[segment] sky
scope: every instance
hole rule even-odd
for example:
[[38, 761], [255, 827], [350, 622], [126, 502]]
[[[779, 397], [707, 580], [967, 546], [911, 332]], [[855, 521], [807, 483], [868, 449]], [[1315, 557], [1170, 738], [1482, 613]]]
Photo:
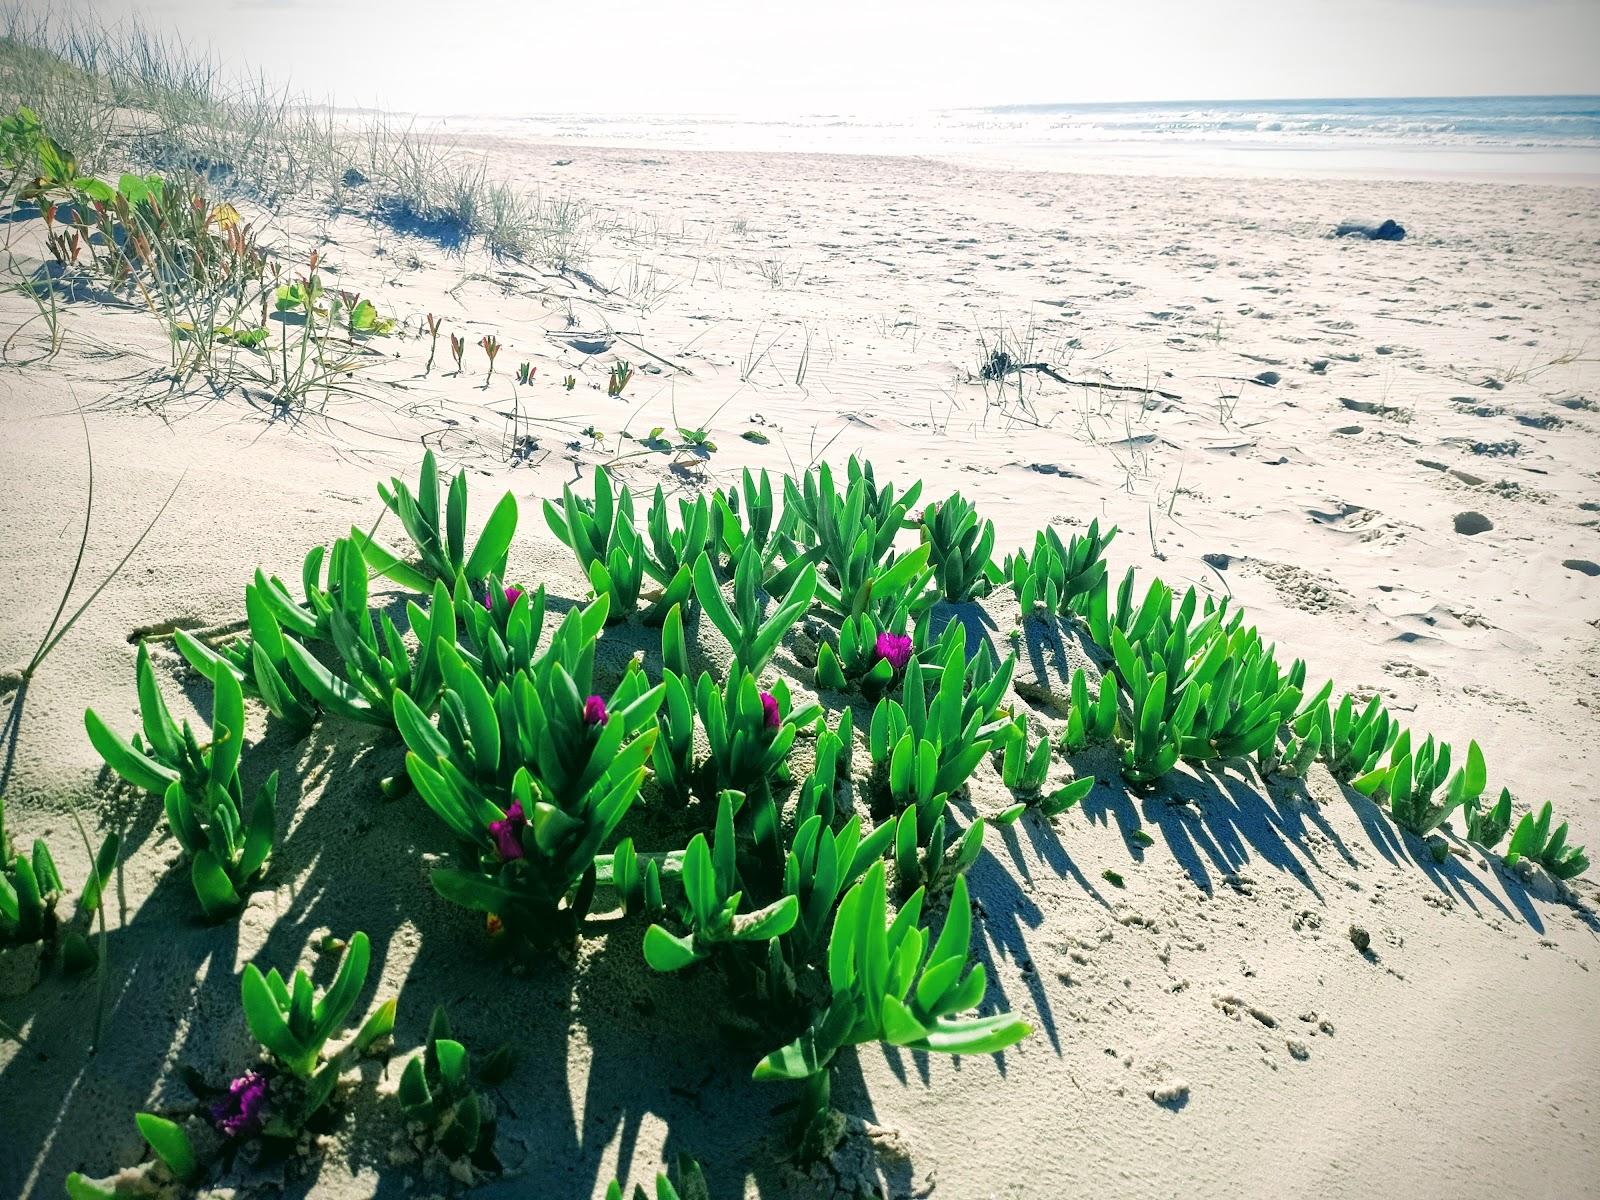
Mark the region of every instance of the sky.
[[[54, 21], [69, 22], [87, 15], [112, 25], [137, 13], [151, 28], [178, 35], [235, 68], [256, 70], [314, 99], [432, 114], [615, 113], [865, 113], [1013, 103], [1374, 96], [1600, 93], [1600, 0], [1029, 0], [271, 0], [51, 0]], [[44, 0], [22, 0], [19, 8], [40, 11]]]

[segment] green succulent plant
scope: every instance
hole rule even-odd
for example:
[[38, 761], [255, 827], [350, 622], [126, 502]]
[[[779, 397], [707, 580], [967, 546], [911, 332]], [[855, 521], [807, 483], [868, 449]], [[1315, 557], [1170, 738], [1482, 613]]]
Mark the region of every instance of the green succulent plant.
[[1020, 802], [1007, 809], [999, 818], [1004, 824], [1014, 820], [1025, 808], [1034, 807], [1047, 817], [1057, 816], [1078, 804], [1093, 789], [1094, 777], [1073, 780], [1047, 793], [1046, 788], [1051, 760], [1051, 743], [1047, 737], [1041, 737], [1030, 749], [1026, 721], [1019, 715], [1000, 734], [999, 766], [1003, 783]]
[[817, 734], [812, 771], [798, 784], [794, 822], [797, 827], [803, 825], [813, 816], [819, 817], [824, 824], [832, 829], [837, 818], [849, 810], [850, 802], [844, 791], [852, 785], [852, 763], [854, 751], [854, 719], [851, 709], [842, 710], [836, 727], [829, 729], [824, 720], [819, 720], [815, 727]]
[[[906, 669], [901, 702], [885, 696], [875, 708], [868, 740], [874, 762], [879, 767], [884, 791], [898, 815], [894, 843], [897, 885], [903, 895], [920, 885], [939, 888], [968, 868], [981, 851], [984, 820], [977, 817], [957, 840], [953, 836], [947, 813], [948, 796], [964, 785], [983, 758], [1003, 742], [1010, 722], [999, 717], [999, 701], [1009, 684], [1015, 661], [1012, 656], [996, 671], [986, 644], [969, 664], [964, 657], [964, 640], [958, 635], [941, 639], [945, 658], [931, 670], [913, 657]], [[935, 691], [930, 701], [925, 676], [934, 675]]]
[[279, 628], [287, 631], [303, 642], [331, 642], [331, 613], [338, 603], [338, 593], [346, 574], [343, 557], [356, 551], [349, 542], [336, 543], [331, 555], [326, 547], [314, 546], [302, 561], [301, 580], [304, 602], [296, 601], [285, 583], [276, 576], [266, 576], [258, 567], [254, 579], [255, 590], [268, 607]]
[[876, 490], [869, 470], [855, 470], [843, 496], [836, 491], [831, 471], [825, 463], [814, 472], [807, 472], [799, 484], [792, 479], [785, 479], [785, 506], [796, 513], [800, 531], [814, 543], [810, 551], [827, 570], [817, 586], [817, 600], [841, 617], [872, 614], [882, 625], [909, 592], [914, 616], [931, 604], [936, 595], [930, 588], [934, 570], [928, 565], [931, 549], [926, 543], [903, 555], [893, 553], [894, 538], [906, 524], [907, 513], [920, 489], [919, 483], [896, 500], [892, 487]]
[[1172, 770], [1180, 757], [1185, 717], [1191, 715], [1184, 709], [1169, 711], [1170, 687], [1165, 672], [1150, 677], [1140, 676], [1133, 692], [1135, 714], [1131, 736], [1124, 742], [1122, 756], [1122, 773], [1130, 783], [1145, 784], [1155, 781]]
[[48, 940], [54, 929], [54, 905], [64, 888], [46, 843], [40, 838], [33, 843], [31, 856], [15, 853], [8, 842], [0, 843], [0, 946], [15, 946]]
[[953, 602], [966, 601], [987, 595], [1004, 576], [992, 559], [996, 528], [991, 520], [980, 521], [975, 507], [958, 492], [924, 510], [921, 520], [921, 535], [930, 549], [930, 562], [939, 588], [946, 600]]
[[1199, 689], [1189, 691], [1187, 701], [1175, 703], [1176, 690], [1165, 669], [1153, 670], [1142, 656], [1136, 655], [1118, 630], [1112, 630], [1113, 644], [1119, 663], [1118, 672], [1128, 691], [1131, 709], [1130, 732], [1122, 744], [1122, 771], [1125, 779], [1134, 784], [1150, 783], [1171, 771], [1180, 759], [1184, 738], [1200, 699]]
[[[711, 1194], [698, 1162], [686, 1155], [680, 1154], [672, 1174], [658, 1173], [654, 1185], [654, 1200], [711, 1200]], [[622, 1183], [614, 1179], [608, 1186], [604, 1200], [627, 1200]], [[636, 1184], [630, 1200], [652, 1200], [643, 1185]]]
[[1106, 547], [1118, 531], [1114, 526], [1101, 535], [1098, 519], [1094, 520], [1083, 535], [1072, 535], [1065, 544], [1052, 526], [1047, 526], [1036, 535], [1032, 555], [1020, 550], [1007, 558], [999, 575], [1009, 579], [1025, 618], [1039, 606], [1048, 612], [1062, 615], [1081, 610], [1105, 582], [1107, 569], [1103, 556]]
[[979, 858], [987, 825], [986, 817], [975, 817], [964, 830], [956, 827], [946, 804], [944, 793], [933, 793], [926, 799], [919, 799], [892, 820], [894, 832], [891, 849], [894, 862], [896, 893], [904, 898], [920, 887], [932, 893], [941, 893], [964, 874]]
[[1328, 680], [1314, 697], [1302, 703], [1300, 709], [1287, 717], [1284, 727], [1257, 752], [1257, 764], [1262, 776], [1277, 774], [1289, 778], [1304, 778], [1310, 767], [1332, 743], [1332, 710], [1329, 703], [1332, 692], [1332, 682]]
[[681, 878], [685, 900], [680, 916], [688, 932], [682, 935], [673, 934], [660, 924], [651, 924], [644, 937], [644, 956], [653, 969], [665, 972], [678, 970], [708, 958], [718, 946], [729, 943], [765, 943], [792, 930], [801, 911], [798, 898], [790, 894], [757, 908], [741, 911], [744, 894], [737, 866], [733, 808], [744, 803], [742, 794], [724, 791], [719, 798], [716, 824], [711, 841], [703, 834], [695, 834], [684, 855]]
[[[213, 649], [183, 630], [173, 630], [174, 644], [181, 654], [201, 674], [214, 684], [219, 671], [232, 673], [245, 695], [259, 699], [272, 714], [298, 730], [311, 727], [322, 708], [310, 691], [301, 684], [290, 663], [287, 642], [264, 578], [258, 569], [257, 580], [245, 588], [248, 636]], [[312, 634], [316, 631], [314, 618], [309, 621]]]
[[1380, 696], [1374, 695], [1358, 713], [1353, 696], [1346, 694], [1334, 709], [1325, 727], [1323, 758], [1337, 779], [1348, 782], [1369, 775], [1400, 735], [1399, 723], [1383, 708]]
[[1118, 586], [1115, 605], [1111, 603], [1108, 579], [1102, 579], [1088, 592], [1083, 604], [1091, 637], [1095, 644], [1108, 652], [1112, 647], [1112, 631], [1119, 631], [1129, 644], [1139, 644], [1148, 638], [1160, 620], [1170, 620], [1172, 609], [1172, 590], [1159, 579], [1152, 580], [1141, 601], [1136, 606], [1133, 601], [1134, 570], [1130, 567]]
[[135, 1118], [140, 1134], [176, 1180], [182, 1183], [192, 1182], [200, 1174], [201, 1166], [188, 1135], [182, 1126], [171, 1120], [152, 1113], [138, 1113]]
[[1547, 801], [1535, 816], [1534, 812], [1525, 813], [1514, 830], [1505, 857], [1507, 866], [1515, 865], [1522, 857], [1536, 861], [1555, 878], [1563, 881], [1575, 878], [1587, 870], [1589, 863], [1583, 847], [1567, 845], [1568, 824], [1564, 821], [1551, 832], [1552, 806]]
[[625, 485], [613, 492], [611, 478], [602, 466], [596, 466], [593, 479], [594, 495], [592, 500], [575, 495], [570, 485], [564, 487], [561, 508], [545, 500], [544, 513], [551, 531], [573, 552], [595, 595], [609, 598], [609, 621], [625, 621], [638, 607], [648, 556], [636, 528], [631, 493]]
[[512, 1054], [509, 1044], [492, 1055], [484, 1070], [474, 1074], [468, 1049], [453, 1037], [445, 1008], [438, 1006], [432, 1014], [423, 1051], [408, 1060], [400, 1076], [397, 1098], [407, 1120], [421, 1126], [428, 1144], [448, 1159], [468, 1158], [479, 1169], [498, 1173], [501, 1167], [493, 1151], [497, 1123], [494, 1102], [488, 1094], [479, 1090], [478, 1083], [498, 1082], [508, 1072]]
[[292, 981], [286, 981], [274, 966], [264, 974], [254, 963], [246, 964], [241, 980], [241, 996], [247, 1028], [267, 1052], [274, 1069], [295, 1082], [275, 1093], [262, 1132], [268, 1136], [295, 1137], [331, 1097], [343, 1071], [378, 1039], [392, 1033], [397, 1003], [392, 999], [382, 1003], [361, 1026], [353, 1039], [331, 1057], [325, 1055], [326, 1044], [344, 1025], [364, 988], [370, 961], [370, 945], [366, 934], [357, 931], [351, 938], [332, 984], [319, 999], [308, 974], [296, 969]]
[[441, 525], [439, 474], [434, 456], [430, 449], [424, 454], [415, 495], [400, 478], [393, 478], [388, 485], [377, 485], [382, 502], [400, 520], [420, 560], [415, 567], [376, 543], [365, 533], [352, 529], [351, 538], [372, 570], [411, 590], [427, 594], [436, 580], [452, 586], [458, 574], [465, 573], [470, 586], [477, 588], [491, 575], [504, 578], [508, 550], [517, 525], [517, 502], [509, 491], [502, 496], [469, 553], [466, 538], [467, 512], [467, 479], [463, 470], [450, 481]]
[[[1009, 684], [1016, 660], [1010, 655], [997, 670], [986, 644], [970, 662], [965, 659], [963, 639], [958, 637], [942, 639], [943, 657], [936, 667], [927, 668], [914, 657], [907, 666], [901, 700], [885, 696], [874, 709], [869, 738], [873, 761], [887, 770], [887, 791], [899, 808], [936, 796], [947, 796], [963, 785], [986, 754], [993, 750], [1007, 722], [997, 719], [1000, 700]], [[929, 699], [927, 678], [933, 676], [934, 692]]]
[[1455, 810], [1469, 801], [1476, 803], [1486, 784], [1486, 764], [1476, 741], [1470, 743], [1465, 764], [1452, 775], [1449, 770], [1451, 755], [1449, 744], [1438, 743], [1430, 736], [1413, 752], [1409, 731], [1400, 733], [1390, 748], [1388, 765], [1375, 769], [1355, 781], [1353, 786], [1364, 794], [1386, 796], [1395, 822], [1420, 837], [1433, 832]]
[[1086, 676], [1082, 668], [1075, 668], [1069, 686], [1070, 699], [1066, 726], [1061, 735], [1060, 746], [1068, 754], [1078, 753], [1094, 744], [1110, 741], [1115, 736], [1118, 714], [1116, 680], [1108, 675], [1102, 675], [1096, 696], [1091, 700]]
[[211, 735], [203, 746], [186, 720], [180, 728], [171, 716], [154, 677], [146, 646], [141, 642], [136, 662], [143, 737], [136, 733], [131, 742], [112, 731], [93, 709], [86, 709], [84, 719], [90, 742], [115, 773], [137, 788], [163, 796], [167, 819], [176, 839], [190, 857], [192, 884], [206, 917], [216, 919], [239, 909], [243, 891], [265, 866], [275, 839], [278, 774], [273, 772], [246, 809], [239, 772], [245, 732], [244, 698], [237, 678], [228, 670], [216, 672]]
[[1051, 759], [1051, 748], [1048, 738], [1040, 738], [1030, 746], [1027, 722], [1019, 715], [1002, 727], [997, 736], [999, 765], [1003, 782], [1016, 795], [1036, 796], [1042, 791], [1048, 776]]
[[[157, 1114], [142, 1112], [135, 1115], [136, 1128], [156, 1159], [177, 1184], [193, 1184], [201, 1176], [203, 1167], [188, 1134], [182, 1125]], [[112, 1200], [123, 1193], [118, 1185], [89, 1179], [76, 1171], [66, 1177], [65, 1188], [70, 1200]]]
[[1016, 1044], [1031, 1032], [1030, 1025], [1006, 1012], [978, 1017], [956, 1016], [977, 1006], [985, 996], [986, 976], [982, 965], [967, 967], [971, 928], [970, 907], [964, 881], [956, 880], [945, 924], [937, 940], [919, 925], [924, 893], [918, 890], [889, 923], [883, 864], [874, 863], [841, 901], [830, 938], [828, 958], [829, 1001], [799, 1038], [766, 1056], [754, 1070], [757, 1080], [789, 1080], [804, 1083], [799, 1129], [802, 1151], [809, 1155], [826, 1154], [837, 1139], [838, 1127], [830, 1112], [830, 1070], [835, 1057], [845, 1047], [876, 1041], [916, 1050], [966, 1054], [990, 1054]]
[[644, 914], [654, 918], [666, 912], [662, 879], [674, 872], [681, 874], [683, 851], [675, 851], [664, 854], [642, 855], [635, 851], [632, 838], [622, 838], [611, 854], [597, 856], [595, 861], [597, 883], [612, 887], [624, 914]]
[[[34, 840], [27, 855], [15, 849], [5, 825], [3, 799], [0, 799], [0, 949], [42, 943], [53, 950], [59, 934], [56, 905], [66, 889], [46, 842], [41, 837]], [[86, 916], [98, 910], [105, 886], [116, 867], [122, 842], [114, 831], [104, 837], [77, 902], [77, 913]], [[65, 936], [63, 957], [70, 969], [94, 963], [96, 954], [84, 934], [74, 929]]]
[[733, 582], [734, 601], [730, 607], [714, 574], [709, 555], [702, 553], [693, 565], [694, 592], [705, 615], [730, 644], [737, 667], [758, 675], [766, 666], [784, 636], [806, 612], [818, 588], [817, 571], [808, 562], [769, 616], [764, 616], [757, 590], [760, 585], [761, 566], [759, 554], [750, 546], [739, 554]]
[[1493, 808], [1483, 810], [1476, 796], [1463, 801], [1463, 815], [1468, 839], [1491, 851], [1497, 848], [1511, 828], [1513, 798], [1509, 788], [1503, 788]]
[[[547, 597], [543, 585], [531, 593], [508, 587], [491, 575], [481, 602], [470, 595], [464, 576], [458, 576], [449, 616], [457, 625], [455, 648], [491, 688], [511, 680], [515, 673], [532, 665], [541, 640], [547, 613]], [[436, 640], [448, 637], [449, 625], [445, 617], [433, 621], [430, 613], [412, 612], [407, 605], [411, 628], [432, 631]]]
[[654, 603], [654, 610], [663, 614], [674, 605], [686, 605], [694, 594], [692, 571], [697, 560], [712, 550], [710, 508], [704, 495], [691, 502], [678, 500], [678, 528], [672, 529], [663, 489], [657, 484], [646, 522], [649, 544], [644, 563], [645, 573], [660, 586], [661, 591]]
[[710, 542], [714, 563], [722, 573], [731, 574], [748, 545], [758, 555], [765, 573], [770, 573], [781, 549], [793, 549], [792, 535], [798, 514], [786, 507], [780, 516], [774, 502], [774, 491], [767, 470], [754, 475], [745, 467], [739, 485], [712, 493], [710, 509]]
[[[870, 699], [881, 695], [894, 681], [896, 673], [892, 660], [880, 652], [878, 642], [880, 633], [867, 616], [845, 618], [841, 624], [836, 651], [832, 643], [825, 641], [818, 646], [815, 676], [817, 686], [838, 692], [858, 691]], [[890, 630], [893, 635], [904, 636], [899, 630]]]
[[1182, 746], [1183, 757], [1191, 761], [1242, 758], [1257, 754], [1275, 744], [1281, 727], [1294, 715], [1300, 704], [1305, 665], [1297, 660], [1285, 674], [1276, 663], [1273, 647], [1263, 645], [1256, 630], [1235, 625], [1231, 631], [1218, 630], [1199, 662], [1191, 667], [1185, 678], [1185, 686], [1200, 689], [1200, 700]]
[[791, 970], [822, 963], [840, 899], [890, 848], [894, 830], [889, 821], [865, 832], [860, 816], [853, 816], [836, 830], [831, 828], [819, 813], [803, 819], [795, 828], [784, 863], [783, 892], [798, 902], [798, 916], [782, 943]]
[[[1224, 609], [1207, 601], [1203, 609], [1192, 587], [1175, 607], [1170, 604], [1172, 593], [1156, 582], [1136, 613], [1130, 606], [1131, 580], [1125, 580], [1119, 596], [1117, 620], [1106, 625], [1116, 672], [1130, 702], [1127, 735], [1123, 741], [1123, 776], [1132, 784], [1147, 784], [1171, 771], [1181, 756], [1199, 759], [1253, 753], [1277, 732], [1276, 712], [1292, 701], [1275, 690], [1265, 696], [1234, 687], [1240, 665], [1229, 657], [1236, 636], [1249, 646], [1249, 632], [1239, 634], [1241, 613], [1229, 618]], [[1263, 679], [1275, 678], [1276, 668], [1269, 656], [1258, 654], [1248, 671], [1260, 670]], [[1141, 635], [1135, 641], [1123, 629], [1124, 615], [1129, 629]], [[1257, 679], [1251, 673], [1245, 686]]]
[[537, 949], [574, 936], [589, 907], [596, 882], [595, 860], [637, 797], [657, 734], [655, 718], [665, 689], [651, 686], [635, 664], [608, 699], [592, 693], [596, 638], [607, 614], [604, 597], [584, 609], [569, 611], [543, 654], [491, 690], [478, 671], [451, 647], [440, 645], [439, 658], [444, 684], [436, 727], [405, 693], [395, 695], [395, 721], [409, 749], [407, 772], [426, 803], [454, 834], [460, 849], [459, 866], [435, 868], [430, 875], [435, 889], [447, 900], [489, 915], [518, 949]]
[[379, 612], [376, 629], [368, 608], [367, 568], [352, 544], [335, 543], [330, 562], [330, 573], [337, 567], [342, 575], [330, 593], [329, 632], [340, 670], [337, 675], [286, 629], [281, 644], [293, 677], [320, 708], [352, 720], [384, 727], [392, 726], [395, 695], [404, 694], [424, 708], [432, 708], [442, 683], [439, 667], [440, 647], [454, 647], [456, 638], [455, 610], [447, 584], [440, 579], [432, 581], [432, 602], [426, 611], [411, 601], [407, 609], [417, 649], [413, 653], [387, 612]]
[[[658, 715], [659, 736], [653, 758], [654, 773], [663, 795], [679, 803], [696, 794], [708, 800], [724, 790], [765, 793], [774, 785], [788, 781], [787, 757], [799, 728], [813, 722], [821, 711], [817, 705], [794, 709], [786, 683], [776, 680], [770, 692], [762, 691], [751, 674], [740, 671], [724, 685], [717, 684], [709, 672], [703, 672], [694, 686], [670, 668], [663, 671], [664, 700]], [[703, 756], [696, 754], [696, 724], [703, 730], [708, 752]]]

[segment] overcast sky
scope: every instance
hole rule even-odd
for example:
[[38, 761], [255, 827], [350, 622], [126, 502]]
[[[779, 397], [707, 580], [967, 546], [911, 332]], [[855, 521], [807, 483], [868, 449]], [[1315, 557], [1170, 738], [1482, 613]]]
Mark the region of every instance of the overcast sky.
[[318, 99], [434, 113], [629, 112], [851, 112], [990, 104], [1089, 101], [1600, 92], [1600, 0], [862, 0], [184, 0], [55, 0], [49, 5], [59, 22], [87, 13], [112, 23], [139, 12], [152, 27], [173, 31], [235, 66], [249, 65]]

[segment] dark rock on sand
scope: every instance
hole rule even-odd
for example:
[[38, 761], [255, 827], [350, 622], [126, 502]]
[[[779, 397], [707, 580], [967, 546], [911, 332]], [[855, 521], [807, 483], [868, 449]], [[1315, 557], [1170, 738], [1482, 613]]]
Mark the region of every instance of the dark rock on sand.
[[1401, 241], [1405, 236], [1406, 232], [1403, 226], [1391, 219], [1387, 219], [1376, 225], [1364, 222], [1348, 221], [1339, 224], [1334, 231], [1336, 237], [1358, 236], [1370, 240]]

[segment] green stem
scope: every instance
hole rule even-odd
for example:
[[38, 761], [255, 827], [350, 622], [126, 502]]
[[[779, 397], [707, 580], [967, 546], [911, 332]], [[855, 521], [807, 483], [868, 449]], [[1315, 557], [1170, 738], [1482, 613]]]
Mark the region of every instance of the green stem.
[[[641, 867], [648, 862], [656, 862], [659, 866], [663, 879], [681, 876], [685, 851], [678, 851], [643, 853], [636, 854]], [[614, 854], [597, 855], [593, 861], [596, 872], [596, 886], [614, 886]]]
[[831, 1106], [831, 1067], [825, 1067], [804, 1080], [801, 1099], [799, 1103], [797, 1129], [799, 1154], [802, 1160], [809, 1161], [824, 1158], [831, 1154], [837, 1145], [842, 1131], [842, 1122]]

